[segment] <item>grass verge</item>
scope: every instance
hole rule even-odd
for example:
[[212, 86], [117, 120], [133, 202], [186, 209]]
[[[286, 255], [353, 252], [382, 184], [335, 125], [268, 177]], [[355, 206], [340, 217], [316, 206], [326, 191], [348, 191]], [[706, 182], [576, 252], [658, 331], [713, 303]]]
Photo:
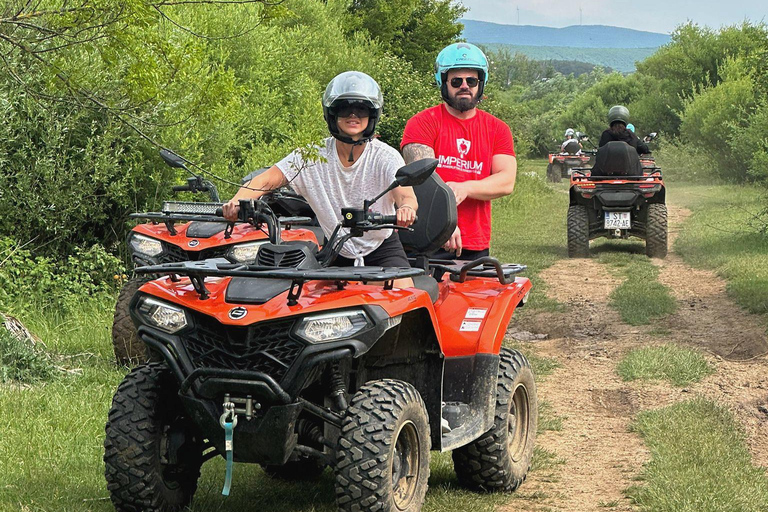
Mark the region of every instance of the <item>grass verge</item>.
[[698, 351], [673, 345], [665, 345], [657, 347], [648, 347], [632, 350], [621, 360], [617, 367], [617, 372], [624, 381], [643, 380], [663, 380], [668, 381], [677, 386], [683, 386], [699, 381], [714, 371], [702, 355]]
[[707, 400], [698, 399], [659, 410], [641, 413], [633, 427], [644, 439], [651, 451], [652, 457], [642, 473], [643, 485], [632, 488], [627, 492], [643, 511], [666, 512], [754, 512], [768, 510], [768, 480], [764, 469], [753, 466], [738, 425], [726, 410]]
[[758, 215], [766, 209], [768, 190], [753, 186], [710, 186], [683, 184], [676, 184], [670, 188], [676, 203], [690, 209], [693, 213], [687, 220], [674, 245], [675, 250], [688, 263], [694, 266], [711, 269], [728, 281], [727, 292], [741, 306], [752, 313], [768, 314], [768, 236], [760, 231], [768, 220]]
[[631, 325], [646, 325], [657, 319], [670, 314], [676, 310], [677, 304], [670, 292], [669, 288], [658, 282], [659, 269], [644, 255], [623, 253], [604, 252], [600, 254], [599, 261], [617, 268], [625, 278], [624, 282], [614, 289], [610, 296], [609, 305], [619, 313], [623, 321]]

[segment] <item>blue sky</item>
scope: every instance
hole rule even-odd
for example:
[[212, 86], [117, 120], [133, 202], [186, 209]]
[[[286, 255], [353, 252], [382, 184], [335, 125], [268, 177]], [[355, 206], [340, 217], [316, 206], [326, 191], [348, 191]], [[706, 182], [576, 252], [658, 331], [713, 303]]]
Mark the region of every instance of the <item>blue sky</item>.
[[559, 27], [580, 24], [580, 13], [585, 25], [610, 25], [654, 32], [670, 33], [677, 26], [690, 20], [698, 24], [718, 28], [723, 25], [731, 25], [747, 19], [756, 23], [768, 20], [768, 0], [569, 0], [457, 0], [470, 9], [463, 17], [470, 19], [513, 25], [518, 23], [518, 6], [520, 24]]

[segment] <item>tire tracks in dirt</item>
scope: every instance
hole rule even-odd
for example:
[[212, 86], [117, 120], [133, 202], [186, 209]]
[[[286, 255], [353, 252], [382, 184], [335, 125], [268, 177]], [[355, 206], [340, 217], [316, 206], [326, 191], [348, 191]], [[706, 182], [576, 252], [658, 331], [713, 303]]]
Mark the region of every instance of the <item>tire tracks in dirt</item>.
[[[538, 383], [539, 398], [549, 403], [554, 415], [562, 418], [562, 430], [541, 433], [536, 443], [565, 462], [552, 470], [533, 472], [519, 491], [524, 499], [516, 500], [498, 510], [565, 511], [637, 511], [625, 494], [651, 456], [642, 439], [629, 428], [638, 412], [663, 407], [698, 396], [704, 396], [728, 408], [743, 427], [755, 463], [768, 468], [768, 374], [765, 370], [768, 348], [765, 322], [758, 316], [748, 314], [727, 298], [724, 281], [712, 272], [689, 267], [672, 250], [665, 260], [652, 260], [660, 269], [659, 281], [670, 287], [678, 303], [677, 312], [651, 325], [637, 327], [624, 324], [617, 313], [608, 306], [609, 294], [622, 282], [607, 267], [591, 259], [559, 261], [538, 276], [547, 284], [547, 295], [565, 305], [566, 312], [535, 311], [515, 321], [514, 329], [549, 335], [548, 339], [530, 343], [537, 354], [557, 361], [561, 366]], [[665, 383], [623, 382], [616, 372], [616, 366], [627, 352], [636, 348], [671, 343], [699, 348], [716, 371], [701, 382], [685, 388], [677, 388]], [[670, 246], [689, 211], [668, 204], [670, 211]]]

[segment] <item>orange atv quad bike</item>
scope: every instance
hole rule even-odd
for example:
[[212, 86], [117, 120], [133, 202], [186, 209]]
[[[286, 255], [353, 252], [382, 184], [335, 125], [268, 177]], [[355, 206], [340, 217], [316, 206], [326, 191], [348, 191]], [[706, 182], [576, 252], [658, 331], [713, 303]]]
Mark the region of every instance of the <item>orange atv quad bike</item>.
[[547, 169], [547, 177], [548, 181], [558, 183], [564, 178], [569, 178], [575, 168], [581, 168], [589, 165], [591, 157], [588, 150], [581, 150], [580, 141], [589, 139], [586, 135], [577, 132], [577, 139], [571, 139], [562, 152], [548, 154], [549, 162]]
[[[137, 225], [127, 234], [127, 245], [135, 267], [165, 263], [202, 260], [214, 257], [224, 257], [235, 263], [252, 263], [256, 261], [259, 247], [269, 239], [267, 233], [247, 223], [231, 223], [219, 216], [215, 216], [216, 209], [221, 207], [217, 189], [213, 183], [193, 174], [185, 185], [172, 187], [174, 192], [190, 191], [194, 193], [207, 192], [212, 202], [193, 202], [167, 201], [163, 203], [162, 211], [130, 214], [131, 218], [148, 220], [149, 222]], [[146, 360], [145, 345], [138, 339], [136, 330], [130, 317], [128, 306], [136, 291], [152, 277], [145, 275], [132, 275], [124, 285], [118, 297], [113, 318], [112, 341], [117, 363], [129, 365]], [[286, 190], [276, 190], [265, 197], [285, 228], [283, 235], [286, 240], [304, 240], [316, 243], [324, 241], [324, 235], [314, 219], [314, 213], [303, 198]], [[169, 166], [189, 171], [183, 159], [169, 150], [162, 149], [160, 155]], [[244, 183], [266, 169], [261, 169], [250, 174], [243, 179]]]
[[595, 165], [592, 169], [576, 169], [571, 177], [570, 200], [567, 221], [568, 257], [589, 257], [589, 241], [599, 237], [615, 239], [626, 239], [631, 236], [645, 239], [645, 251], [648, 257], [664, 258], [667, 254], [667, 208], [665, 202], [666, 190], [663, 181], [661, 170], [648, 160], [643, 165], [634, 148], [623, 142], [609, 142], [598, 150]]
[[[219, 455], [226, 459], [223, 494], [229, 494], [234, 461], [261, 464], [268, 475], [288, 479], [316, 478], [328, 466], [334, 471], [338, 510], [420, 511], [428, 485], [430, 450], [452, 451], [459, 483], [480, 491], [513, 491], [524, 481], [533, 455], [538, 412], [536, 387], [529, 361], [519, 352], [502, 347], [505, 330], [516, 308], [524, 303], [532, 285], [527, 278], [515, 276], [526, 267], [483, 258], [470, 262], [428, 259], [448, 239], [456, 226], [456, 204], [451, 190], [434, 174], [437, 160], [429, 158], [401, 167], [392, 186], [415, 186], [422, 214], [412, 229], [400, 228], [403, 242], [413, 255], [411, 268], [331, 267], [345, 241], [374, 229], [395, 229], [396, 218], [368, 210], [374, 199], [359, 207], [342, 209], [343, 221], [320, 252], [313, 242], [281, 240], [278, 219], [264, 201], [241, 201], [240, 217], [258, 226], [267, 225], [271, 241], [261, 247], [257, 264], [235, 264], [223, 259], [154, 265], [137, 269], [140, 274], [167, 275], [143, 285], [131, 302], [131, 314], [148, 349], [160, 355], [163, 362], [142, 364], [127, 375], [115, 393], [106, 428], [104, 460], [109, 493], [117, 511], [175, 511], [185, 509], [194, 496], [202, 462]], [[398, 289], [392, 283], [399, 278], [413, 278], [414, 287]]]

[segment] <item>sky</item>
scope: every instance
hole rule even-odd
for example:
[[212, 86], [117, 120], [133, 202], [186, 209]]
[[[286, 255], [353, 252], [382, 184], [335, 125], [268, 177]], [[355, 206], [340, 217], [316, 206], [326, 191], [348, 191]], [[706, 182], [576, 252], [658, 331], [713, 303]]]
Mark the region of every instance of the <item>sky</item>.
[[768, 22], [768, 0], [581, 0], [456, 0], [470, 9], [463, 18], [512, 25], [518, 24], [518, 7], [519, 11], [519, 24], [559, 27], [581, 24], [588, 25], [609, 25], [653, 32], [670, 33], [679, 25], [689, 21], [714, 28], [740, 23], [746, 19], [755, 23]]

